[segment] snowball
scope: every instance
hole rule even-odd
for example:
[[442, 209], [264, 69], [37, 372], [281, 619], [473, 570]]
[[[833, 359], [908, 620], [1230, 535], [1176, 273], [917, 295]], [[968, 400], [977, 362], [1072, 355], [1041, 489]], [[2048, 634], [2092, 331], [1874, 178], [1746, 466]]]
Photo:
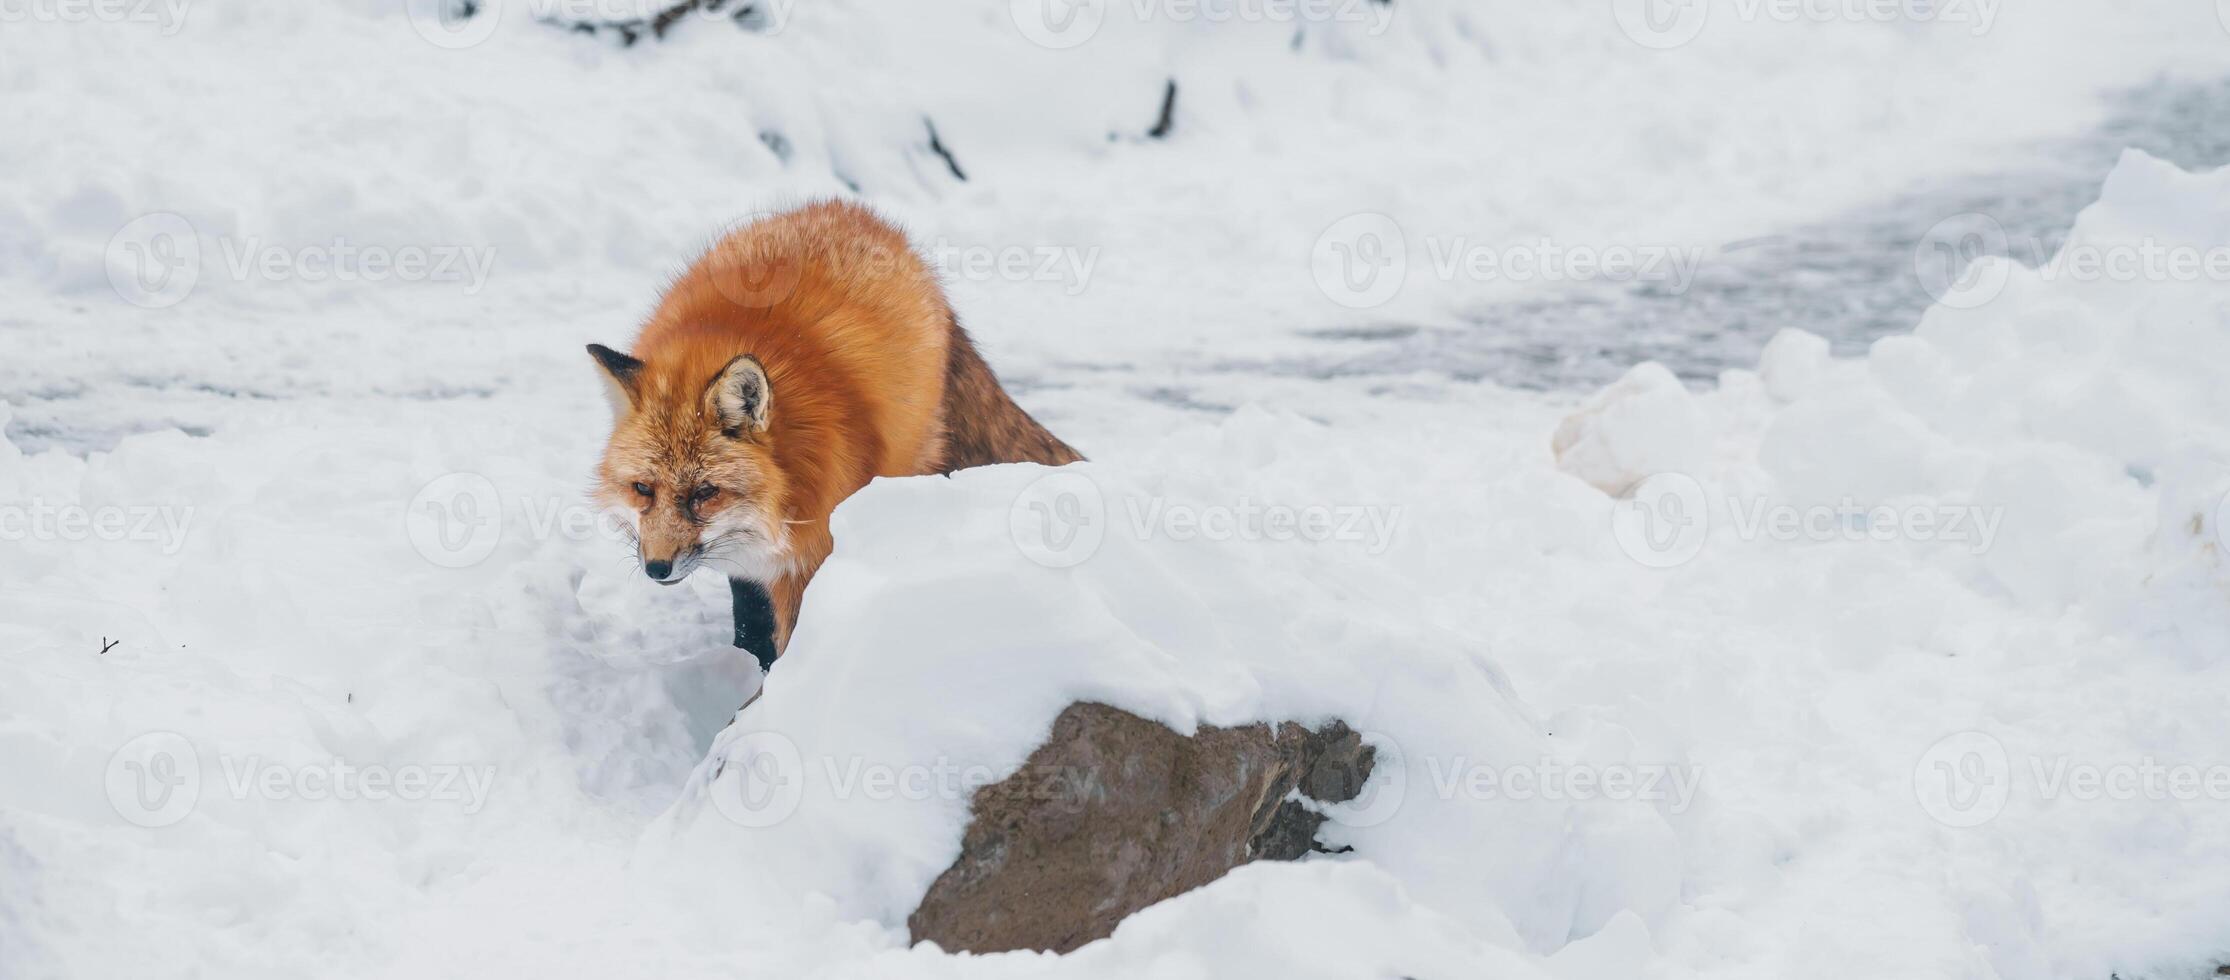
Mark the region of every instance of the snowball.
[[1616, 497], [1652, 474], [1697, 471], [1708, 461], [1709, 427], [1696, 399], [1667, 368], [1654, 362], [1644, 362], [1591, 398], [1557, 427], [1551, 442], [1560, 469]]
[[1830, 347], [1825, 339], [1799, 329], [1782, 329], [1768, 342], [1760, 356], [1758, 372], [1768, 392], [1782, 402], [1793, 402], [1814, 392], [1822, 380], [1830, 359]]

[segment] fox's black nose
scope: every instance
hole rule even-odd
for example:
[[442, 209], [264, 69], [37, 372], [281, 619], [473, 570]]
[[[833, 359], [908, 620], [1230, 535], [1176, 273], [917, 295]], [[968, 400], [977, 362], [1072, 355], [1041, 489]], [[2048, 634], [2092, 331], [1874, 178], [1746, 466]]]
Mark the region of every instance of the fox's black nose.
[[662, 581], [666, 580], [672, 571], [672, 563], [667, 561], [658, 561], [654, 560], [645, 562], [644, 568], [647, 575], [652, 579]]

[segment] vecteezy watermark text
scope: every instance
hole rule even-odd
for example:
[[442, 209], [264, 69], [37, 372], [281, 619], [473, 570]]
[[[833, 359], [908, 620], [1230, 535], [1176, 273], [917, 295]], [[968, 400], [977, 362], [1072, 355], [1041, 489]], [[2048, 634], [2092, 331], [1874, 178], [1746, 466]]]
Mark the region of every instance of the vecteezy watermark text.
[[613, 510], [570, 497], [546, 494], [515, 494], [507, 500], [492, 481], [482, 474], [460, 471], [441, 475], [425, 483], [406, 505], [404, 519], [406, 536], [421, 557], [444, 568], [464, 568], [479, 564], [491, 555], [508, 533], [521, 534], [534, 541], [558, 540], [632, 542], [631, 521]]
[[107, 795], [116, 812], [128, 822], [145, 827], [169, 826], [187, 818], [210, 788], [222, 789], [231, 799], [297, 803], [350, 802], [453, 805], [467, 815], [479, 813], [489, 800], [496, 774], [496, 766], [453, 763], [354, 764], [338, 757], [305, 764], [282, 764], [254, 755], [220, 755], [217, 778], [212, 781], [193, 742], [174, 732], [151, 732], [132, 738], [111, 755], [105, 774]]
[[1091, 39], [1098, 32], [1112, 10], [1124, 10], [1138, 23], [1154, 22], [1271, 24], [1299, 27], [1342, 24], [1360, 25], [1368, 36], [1381, 36], [1390, 26], [1396, 8], [1389, 0], [1009, 0], [1009, 14], [1018, 31], [1031, 42], [1050, 49], [1074, 48]]
[[370, 282], [465, 283], [468, 296], [484, 286], [496, 257], [492, 247], [357, 244], [340, 237], [316, 245], [289, 247], [252, 237], [221, 239], [227, 270], [235, 280]]
[[2230, 763], [2164, 762], [2149, 754], [2119, 759], [2085, 759], [2066, 754], [2015, 757], [1995, 735], [1968, 730], [1943, 737], [1924, 751], [1913, 767], [1914, 798], [1929, 816], [1951, 827], [1974, 827], [1995, 819], [2016, 799], [2040, 802], [2230, 802]]
[[[1008, 771], [942, 756], [897, 765], [855, 755], [808, 758], [795, 741], [778, 731], [748, 732], [717, 750], [720, 760], [704, 789], [713, 807], [731, 822], [754, 829], [775, 826], [796, 814], [810, 786], [817, 805], [972, 800], [981, 789], [994, 786], [1004, 798], [1023, 798], [1064, 808], [1085, 808], [1121, 789], [1126, 775], [1086, 765], [1026, 763]], [[1306, 778], [1305, 805], [1346, 827], [1371, 827], [1396, 818], [1412, 798], [1464, 803], [1501, 802], [1567, 805], [1646, 803], [1676, 814], [1688, 811], [1702, 788], [1705, 773], [1700, 765], [1648, 762], [1598, 764], [1545, 757], [1521, 762], [1488, 762], [1464, 755], [1409, 758], [1391, 738], [1380, 733], [1359, 733], [1371, 752], [1350, 762], [1322, 759]]]
[[1877, 542], [1951, 543], [1964, 545], [1970, 554], [1982, 554], [1992, 546], [2004, 522], [2004, 508], [1970, 503], [1864, 503], [1851, 496], [1832, 503], [1776, 503], [1764, 497], [1727, 495], [1715, 503], [1700, 481], [1683, 473], [1664, 473], [1643, 480], [1612, 509], [1612, 532], [1621, 549], [1637, 562], [1658, 569], [1684, 564], [1699, 554], [1712, 533], [1714, 514], [1725, 514], [1725, 526], [1738, 540], [1768, 540], [1786, 543]]
[[183, 546], [196, 508], [189, 505], [106, 505], [89, 507], [76, 503], [56, 504], [35, 497], [27, 504], [0, 504], [0, 542], [54, 541], [77, 543], [91, 541], [156, 543], [164, 555], [175, 555]]
[[1411, 259], [1417, 253], [1403, 227], [1385, 214], [1363, 213], [1340, 218], [1317, 238], [1310, 255], [1310, 270], [1321, 292], [1337, 304], [1356, 309], [1379, 306], [1393, 299], [1413, 274], [1426, 274], [1441, 282], [1567, 283], [1571, 282], [1660, 283], [1675, 295], [1686, 291], [1694, 281], [1707, 251], [1701, 246], [1562, 242], [1547, 238], [1485, 243], [1465, 235], [1428, 235], [1421, 240], [1426, 261], [1421, 267]]
[[1088, 288], [1101, 248], [1045, 244], [1010, 244], [964, 243], [938, 237], [922, 244], [923, 257], [948, 280], [973, 282], [1046, 283], [1062, 285], [1066, 295], [1075, 296]]
[[172, 36], [184, 28], [191, 0], [0, 0], [0, 27], [26, 23], [83, 24], [124, 24], [152, 26], [163, 36]]
[[[253, 236], [214, 237], [222, 273], [236, 282], [434, 283], [459, 285], [467, 295], [477, 294], [487, 282], [497, 257], [493, 246], [363, 243], [340, 237], [314, 244], [281, 244]], [[172, 307], [190, 296], [207, 271], [202, 234], [186, 217], [166, 212], [145, 215], [124, 226], [112, 237], [104, 253], [110, 285], [121, 299], [144, 308]]]
[[1064, 468], [1044, 475], [1023, 489], [1010, 507], [1009, 528], [1012, 539], [1025, 556], [1046, 567], [1063, 568], [1080, 564], [1097, 552], [1110, 532], [1127, 534], [1136, 540], [1289, 542], [1351, 545], [1370, 555], [1384, 554], [1399, 532], [1404, 508], [1400, 505], [1296, 503], [1260, 500], [1244, 495], [1230, 502], [1203, 502], [1133, 494], [1118, 496], [1116, 513], [1110, 513], [1108, 497], [1090, 476]]
[[1837, 23], [1908, 24], [1955, 27], [1976, 38], [1992, 30], [2004, 0], [1609, 0], [1615, 20], [1626, 37], [1646, 47], [1663, 50], [1684, 46], [1701, 35], [1714, 15], [1746, 23], [1813, 24]]
[[745, 734], [721, 749], [721, 760], [706, 790], [716, 811], [740, 826], [755, 828], [771, 827], [789, 818], [801, 804], [808, 781], [823, 788], [826, 798], [836, 803], [875, 802], [970, 801], [979, 789], [999, 783], [1006, 795], [1078, 807], [1103, 792], [1098, 770], [1080, 766], [1024, 764], [1020, 769], [1003, 772], [985, 764], [960, 762], [943, 755], [921, 763], [893, 764], [858, 756], [821, 756], [810, 767], [794, 740], [778, 732], [764, 731]]
[[[808, 258], [789, 256], [738, 264], [734, 274], [714, 278], [714, 285], [726, 298], [745, 308], [768, 308], [787, 300], [803, 280], [805, 260], [846, 279], [883, 281], [931, 276], [962, 282], [1057, 284], [1071, 297], [1084, 291], [1089, 285], [1101, 251], [1099, 247], [1048, 243], [996, 243], [936, 237], [918, 244], [865, 236], [814, 242]], [[779, 216], [760, 211], [732, 223], [738, 229]]]
[[1658, 763], [1594, 765], [1543, 758], [1531, 763], [1512, 765], [1486, 765], [1460, 756], [1449, 759], [1431, 758], [1424, 761], [1435, 792], [1442, 799], [1499, 799], [1515, 801], [1576, 802], [1647, 802], [1664, 804], [1670, 813], [1684, 813], [1693, 802], [1704, 778], [1701, 766]]
[[2044, 282], [2099, 283], [2230, 283], [2230, 245], [2201, 245], [2161, 242], [2150, 237], [2129, 241], [2100, 242], [2055, 240], [2029, 235], [2012, 235], [1990, 214], [1967, 212], [1941, 220], [1925, 231], [1914, 245], [1913, 266], [1916, 278], [1931, 300], [1958, 309], [1973, 309], [1994, 300], [2010, 282], [2013, 261], [2029, 268]]

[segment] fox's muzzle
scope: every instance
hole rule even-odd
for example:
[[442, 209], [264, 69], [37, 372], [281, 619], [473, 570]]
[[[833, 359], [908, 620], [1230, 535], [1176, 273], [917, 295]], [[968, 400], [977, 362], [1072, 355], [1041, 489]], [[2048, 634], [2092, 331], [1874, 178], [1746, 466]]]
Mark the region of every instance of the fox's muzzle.
[[670, 559], [651, 558], [646, 555], [642, 566], [647, 577], [666, 585], [679, 584], [694, 568], [703, 551], [702, 546], [690, 546], [677, 549]]

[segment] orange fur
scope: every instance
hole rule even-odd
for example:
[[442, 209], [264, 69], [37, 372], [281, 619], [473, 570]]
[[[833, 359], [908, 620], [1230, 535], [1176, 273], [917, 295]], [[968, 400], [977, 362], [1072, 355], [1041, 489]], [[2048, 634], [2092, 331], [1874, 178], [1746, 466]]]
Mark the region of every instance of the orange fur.
[[[874, 477], [928, 474], [986, 462], [1032, 460], [1056, 465], [1081, 458], [1013, 404], [976, 356], [931, 273], [898, 231], [856, 204], [821, 202], [753, 223], [720, 240], [669, 289], [628, 356], [592, 347], [617, 389], [621, 411], [598, 474], [598, 499], [634, 511], [645, 563], [673, 562], [676, 581], [699, 563], [726, 566], [730, 577], [765, 585], [775, 608], [774, 648], [785, 647], [807, 582], [834, 547], [827, 518], [839, 503]], [[765, 424], [735, 418], [735, 406], [750, 403], [753, 370], [763, 364]]]

